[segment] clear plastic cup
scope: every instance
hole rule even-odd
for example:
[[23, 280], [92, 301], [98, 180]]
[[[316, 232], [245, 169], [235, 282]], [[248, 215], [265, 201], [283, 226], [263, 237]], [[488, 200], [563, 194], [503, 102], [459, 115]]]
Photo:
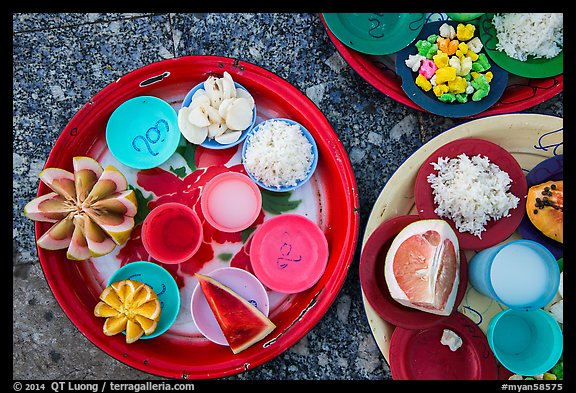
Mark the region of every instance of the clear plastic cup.
[[492, 318], [488, 327], [487, 338], [492, 351], [500, 363], [511, 372], [524, 376], [534, 376], [547, 372], [556, 364], [563, 352], [563, 334], [559, 325], [550, 314], [543, 310], [525, 311], [507, 309], [497, 314]]
[[472, 257], [469, 263], [469, 281], [473, 288], [482, 294], [492, 298], [507, 307], [518, 310], [530, 311], [539, 309], [545, 306], [552, 300], [558, 289], [560, 278], [560, 272], [556, 259], [547, 248], [534, 241], [522, 239], [512, 241], [482, 250]]

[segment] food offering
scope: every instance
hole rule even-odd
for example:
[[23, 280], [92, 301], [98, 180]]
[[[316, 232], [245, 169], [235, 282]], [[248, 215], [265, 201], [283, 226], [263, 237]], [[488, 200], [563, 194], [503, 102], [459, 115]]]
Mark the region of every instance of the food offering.
[[105, 255], [111, 252], [118, 246], [124, 245], [129, 238], [134, 226], [134, 217], [137, 212], [137, 201], [134, 191], [129, 189], [125, 176], [111, 164], [104, 169], [95, 159], [85, 156], [73, 157], [73, 173], [61, 168], [47, 168], [41, 171], [38, 176], [52, 191], [36, 198], [28, 203], [24, 208], [24, 215], [30, 219], [41, 222], [55, 223], [36, 241], [39, 247], [49, 250], [57, 250], [66, 249], [66, 257], [71, 260], [84, 260]]
[[[389, 250], [393, 242], [400, 243], [409, 254], [413, 248], [416, 256], [420, 257], [433, 249], [441, 250], [441, 247], [433, 247], [428, 240], [433, 237], [440, 237], [439, 227], [445, 234], [453, 231], [437, 220], [421, 220], [418, 215], [411, 214], [394, 217], [381, 223], [366, 241], [360, 259], [360, 281], [366, 301], [373, 307], [378, 316], [398, 327], [409, 329], [424, 329], [437, 325], [456, 312], [456, 306], [460, 304], [465, 294], [468, 282], [466, 253], [458, 249], [458, 277], [450, 274], [439, 280], [429, 273], [433, 270], [441, 272], [430, 262], [442, 263], [442, 258], [429, 258], [417, 267], [412, 263], [403, 265], [400, 260], [396, 270], [394, 261], [388, 259], [397, 254]], [[451, 302], [455, 283], [457, 283], [457, 289], [452, 307], [447, 302], [442, 311], [432, 309], [428, 306], [437, 298], [441, 299], [447, 295]], [[415, 300], [417, 296], [427, 298], [428, 309], [409, 300], [409, 296]], [[426, 288], [418, 284], [437, 281], [437, 285]], [[452, 262], [452, 271], [456, 262], [453, 257], [445, 262]], [[455, 245], [458, 241], [452, 237], [452, 241]], [[405, 293], [398, 283], [402, 285], [407, 292]], [[396, 240], [402, 231], [404, 235]], [[407, 234], [413, 234], [406, 239]], [[421, 269], [425, 265], [428, 269]], [[392, 281], [391, 285], [386, 281]]]
[[211, 277], [197, 273], [199, 285], [216, 320], [223, 333], [227, 343], [234, 354], [237, 354], [247, 349], [263, 339], [276, 329], [276, 325], [253, 304], [233, 290], [219, 281]]
[[529, 188], [526, 206], [526, 210], [528, 217], [532, 223], [542, 234], [555, 241], [563, 244], [563, 180], [552, 180], [534, 185]]
[[202, 83], [193, 88], [184, 99], [181, 107], [178, 111], [178, 124], [181, 134], [191, 143], [211, 148], [225, 148], [237, 145], [245, 138], [250, 128], [254, 126], [256, 119], [256, 108], [254, 98], [244, 87], [234, 81], [230, 73], [225, 71], [221, 77], [211, 75]]
[[[23, 213], [35, 222], [39, 258], [46, 277], [60, 305], [76, 326], [94, 343], [116, 359], [143, 371], [172, 378], [193, 379], [216, 378], [240, 373], [273, 359], [299, 340], [319, 321], [334, 299], [344, 279], [354, 251], [358, 226], [357, 194], [352, 171], [346, 153], [325, 117], [311, 101], [302, 100], [302, 94], [282, 79], [251, 64], [232, 59], [209, 56], [192, 56], [151, 64], [116, 81], [101, 92], [73, 118], [56, 143], [40, 176], [39, 197], [27, 204]], [[306, 250], [319, 264], [291, 261], [313, 270], [298, 270], [309, 281], [290, 292], [279, 292], [263, 284], [252, 268], [252, 251], [257, 230], [285, 216], [296, 216], [308, 221], [312, 227], [300, 227], [306, 238], [317, 239], [324, 248]], [[292, 161], [306, 164], [305, 168], [279, 164], [289, 171], [304, 173], [304, 177], [289, 175], [296, 183], [269, 191], [249, 176], [242, 160], [242, 149], [258, 115], [266, 121], [272, 112], [294, 127], [309, 153]], [[131, 142], [119, 143], [122, 125], [133, 124], [137, 120], [143, 122], [131, 129]], [[141, 156], [130, 150], [132, 146], [158, 155], [137, 164]], [[293, 138], [268, 140], [290, 149]], [[280, 251], [285, 259], [293, 256], [287, 243]], [[225, 277], [217, 274], [223, 269], [233, 272]], [[74, 138], [80, 126], [83, 131], [81, 138]], [[316, 165], [321, 164], [323, 171], [316, 173]], [[73, 171], [68, 170], [69, 161], [73, 162]], [[60, 263], [72, 259], [80, 263]], [[247, 294], [243, 285], [251, 285]], [[318, 151], [324, 152], [320, 163]]]
[[563, 73], [563, 13], [487, 13], [480, 18], [480, 37], [484, 45], [486, 52], [492, 61], [511, 74], [523, 77], [539, 79], [556, 76]]
[[558, 259], [563, 258], [563, 155], [556, 155], [543, 161], [533, 168], [526, 176], [529, 192], [526, 204], [526, 214], [519, 227], [519, 232], [523, 238], [533, 240], [543, 245]]
[[477, 250], [489, 247], [504, 240], [514, 232], [520, 224], [525, 212], [527, 185], [525, 176], [519, 164], [511, 154], [493, 142], [477, 138], [462, 138], [444, 145], [431, 154], [419, 170], [414, 189], [415, 202], [418, 213], [422, 218], [441, 218], [447, 220], [454, 228], [460, 241], [460, 248]]
[[[545, 239], [563, 245], [556, 240], [559, 214], [563, 211], [562, 130], [561, 118], [529, 115], [510, 115], [473, 121], [440, 134], [407, 160], [391, 178], [379, 197], [369, 220], [360, 262], [360, 277], [367, 316], [379, 347], [390, 366], [393, 379], [559, 379], [563, 378], [562, 339], [563, 317], [563, 258], [558, 259], [544, 246], [545, 242], [526, 239], [519, 223], [524, 220]], [[451, 315], [440, 315], [437, 299], [442, 299], [453, 281], [450, 266], [455, 254], [443, 253], [440, 238], [452, 240], [460, 255], [460, 266], [466, 282], [462, 295], [457, 293]], [[521, 312], [528, 320], [530, 315], [547, 323], [538, 337], [529, 337], [527, 325], [519, 322], [512, 328], [512, 319], [494, 328], [502, 310]], [[541, 214], [540, 230], [528, 219], [528, 209]], [[454, 213], [477, 209], [481, 210], [457, 223]], [[481, 218], [490, 214], [488, 204], [502, 210], [486, 221]], [[469, 191], [451, 195], [451, 182]], [[474, 199], [484, 194], [492, 197], [487, 205]], [[488, 269], [479, 270], [480, 263], [494, 260]], [[513, 342], [523, 349], [512, 355]], [[436, 222], [441, 222], [451, 229], [442, 231]], [[487, 188], [484, 192], [474, 184], [478, 181]], [[509, 132], [505, 137], [501, 135], [503, 128]], [[549, 158], [541, 160], [543, 150]], [[483, 176], [475, 172], [488, 170]], [[422, 199], [429, 199], [425, 208]], [[529, 367], [531, 359], [538, 359]]]
[[508, 76], [506, 72], [491, 63], [483, 48], [483, 44], [478, 36], [476, 23], [468, 22], [441, 21], [427, 23], [414, 44], [397, 53], [396, 71], [402, 78], [402, 87], [408, 96], [418, 104], [433, 113], [449, 117], [465, 117], [477, 114], [487, 109], [500, 98], [507, 83]]
[[460, 271], [460, 260], [458, 239], [454, 231], [445, 220], [420, 220], [408, 225], [396, 235], [386, 255], [384, 274], [392, 298], [405, 306], [440, 315], [450, 315], [453, 310], [459, 285]]
[[490, 91], [490, 84], [494, 74], [490, 71], [491, 65], [485, 53], [481, 52], [483, 46], [479, 38], [475, 36], [476, 26], [470, 23], [458, 23], [456, 27], [445, 22], [440, 26], [437, 34], [431, 34], [424, 40], [418, 40], [415, 45], [418, 50], [416, 54], [408, 56], [404, 63], [414, 72], [419, 72], [414, 83], [424, 91], [433, 91], [435, 95], [440, 101], [450, 103], [454, 102], [465, 103], [470, 99], [474, 101], [479, 101], [486, 97]]
[[162, 309], [157, 295], [149, 285], [132, 280], [123, 280], [112, 283], [110, 286], [106, 287], [99, 297], [100, 301], [96, 305], [94, 309], [94, 316], [106, 318], [103, 327], [103, 333], [108, 336], [112, 336], [125, 331], [127, 345], [128, 344], [134, 343], [144, 335], [148, 336], [156, 330], [161, 315]]
[[[370, 55], [349, 47], [344, 39], [340, 39], [327, 19], [326, 14], [321, 14], [320, 18], [325, 28], [328, 37], [348, 65], [378, 91], [407, 106], [425, 112], [433, 108], [433, 113], [443, 110], [442, 116], [462, 116], [462, 112], [451, 112], [458, 109], [462, 110], [463, 105], [437, 106], [442, 104], [437, 98], [430, 93], [425, 93], [414, 84], [414, 73], [405, 67], [401, 67], [401, 71], [406, 72], [406, 81], [410, 81], [409, 85], [403, 87], [404, 79], [397, 68], [398, 61], [401, 51], [387, 55]], [[517, 76], [512, 72], [508, 75], [506, 66], [500, 66], [501, 62], [497, 62], [491, 67], [494, 75], [498, 69], [506, 73], [506, 80], [503, 93], [493, 104], [486, 107], [479, 112], [470, 108], [475, 105], [487, 105], [486, 98], [473, 105], [471, 101], [467, 102], [469, 116], [474, 118], [522, 111], [541, 103], [562, 92], [563, 86], [562, 64], [560, 60], [560, 71], [545, 77], [537, 77], [538, 70], [534, 69], [534, 76]], [[424, 16], [425, 26], [433, 22], [442, 21], [452, 21], [477, 24], [477, 34], [485, 45], [484, 50], [493, 61], [493, 57], [489, 52], [494, 45], [486, 46], [487, 40], [484, 35], [483, 21], [484, 13], [426, 13]], [[491, 84], [493, 91], [497, 86], [498, 78], [494, 78]], [[427, 102], [421, 96], [430, 96]], [[417, 39], [427, 38], [426, 35]], [[410, 92], [405, 91], [409, 86]], [[369, 16], [378, 14], [365, 14]]]
[[280, 118], [273, 118], [258, 124], [248, 135], [242, 151], [242, 161], [249, 176], [261, 187], [269, 191], [282, 192], [290, 191], [300, 187], [310, 179], [316, 168], [318, 160], [318, 150], [316, 142], [309, 132], [300, 124], [290, 119]]

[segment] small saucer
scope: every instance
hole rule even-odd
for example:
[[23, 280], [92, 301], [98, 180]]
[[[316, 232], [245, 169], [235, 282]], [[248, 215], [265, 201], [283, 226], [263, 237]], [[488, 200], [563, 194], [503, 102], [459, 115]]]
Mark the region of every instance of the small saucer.
[[[225, 285], [259, 309], [267, 317], [269, 313], [269, 301], [267, 292], [263, 285], [254, 275], [243, 269], [232, 267], [223, 267], [206, 274]], [[193, 291], [191, 299], [191, 312], [192, 318], [198, 329], [206, 338], [215, 343], [221, 345], [229, 345], [205, 297], [199, 284], [197, 284]]]

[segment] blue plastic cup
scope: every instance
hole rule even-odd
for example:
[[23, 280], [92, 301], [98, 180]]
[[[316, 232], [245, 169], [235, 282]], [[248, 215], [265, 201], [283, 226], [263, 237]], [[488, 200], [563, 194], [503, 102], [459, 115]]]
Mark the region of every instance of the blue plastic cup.
[[535, 241], [523, 239], [498, 245], [482, 250], [472, 257], [469, 263], [469, 281], [472, 287], [482, 294], [494, 299], [505, 306], [513, 309], [527, 311], [537, 310], [549, 304], [558, 290], [560, 279], [560, 272], [556, 259], [548, 249]]
[[547, 372], [557, 363], [563, 352], [563, 334], [559, 325], [550, 314], [543, 310], [525, 311], [507, 309], [495, 315], [490, 321], [487, 332], [487, 338], [490, 346], [497, 360], [506, 368], [512, 372], [524, 376], [533, 376]]

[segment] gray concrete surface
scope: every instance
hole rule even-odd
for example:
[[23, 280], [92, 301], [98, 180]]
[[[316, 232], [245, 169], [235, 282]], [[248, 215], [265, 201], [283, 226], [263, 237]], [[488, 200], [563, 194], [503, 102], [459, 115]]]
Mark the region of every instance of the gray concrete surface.
[[[238, 58], [266, 68], [285, 79], [307, 95], [327, 117], [348, 153], [354, 170], [360, 197], [360, 239], [372, 206], [388, 179], [407, 157], [432, 137], [465, 120], [445, 118], [414, 110], [377, 91], [362, 78], [345, 62], [329, 39], [317, 14], [138, 14], [74, 13], [70, 14], [13, 14], [13, 373], [13, 379], [38, 380], [117, 380], [122, 379], [159, 380], [163, 378], [139, 371], [111, 358], [83, 336], [62, 311], [47, 285], [37, 256], [32, 222], [22, 216], [23, 206], [36, 195], [39, 173], [60, 133], [77, 111], [100, 90], [126, 73], [156, 61], [187, 55], [214, 55]], [[391, 378], [389, 368], [375, 343], [364, 313], [358, 274], [359, 253], [357, 251], [341, 292], [320, 322], [298, 343], [268, 363], [241, 374], [225, 378], [229, 380], [297, 380], [304, 379], [339, 380], [385, 380]], [[563, 95], [559, 94], [550, 100], [523, 111], [563, 117]]]

